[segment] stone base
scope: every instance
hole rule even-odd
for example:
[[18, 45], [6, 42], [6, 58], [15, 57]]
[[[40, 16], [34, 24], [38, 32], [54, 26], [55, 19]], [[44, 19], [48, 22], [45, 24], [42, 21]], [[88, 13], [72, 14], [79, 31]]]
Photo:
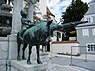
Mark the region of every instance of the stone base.
[[9, 45], [8, 43], [9, 49], [8, 48], [9, 54], [9, 56], [8, 56], [10, 60], [16, 60], [17, 58], [17, 45], [16, 36], [18, 35], [14, 34], [10, 34], [12, 35], [9, 35]]
[[[16, 41], [17, 37], [17, 34], [12, 34], [10, 35], [9, 36], [9, 45], [8, 43], [9, 49], [8, 50], [9, 54], [8, 58], [11, 60], [17, 60], [17, 47], [18, 49], [17, 43], [17, 39]], [[22, 58], [22, 49], [23, 45], [21, 45], [20, 48], [20, 58]], [[25, 56], [27, 59], [26, 55], [27, 57], [27, 52], [29, 51], [25, 50]]]
[[29, 65], [28, 65], [26, 60], [20, 61], [13, 60], [12, 62], [11, 60], [11, 71], [46, 71], [47, 67], [47, 64], [41, 64], [33, 63]]

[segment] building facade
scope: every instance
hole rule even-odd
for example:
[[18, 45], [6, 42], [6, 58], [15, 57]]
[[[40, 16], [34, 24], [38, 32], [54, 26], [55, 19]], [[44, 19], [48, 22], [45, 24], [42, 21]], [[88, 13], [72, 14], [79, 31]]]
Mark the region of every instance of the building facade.
[[[82, 21], [88, 21], [88, 23], [81, 24], [76, 27], [77, 33], [77, 40], [80, 44], [80, 46], [87, 46], [86, 49], [87, 52], [90, 53], [95, 53], [95, 38], [94, 40], [95, 36], [95, 0], [93, 0], [88, 3], [89, 7], [88, 11], [86, 13], [82, 19]], [[80, 50], [83, 54], [84, 50], [85, 52], [85, 48], [81, 47]]]

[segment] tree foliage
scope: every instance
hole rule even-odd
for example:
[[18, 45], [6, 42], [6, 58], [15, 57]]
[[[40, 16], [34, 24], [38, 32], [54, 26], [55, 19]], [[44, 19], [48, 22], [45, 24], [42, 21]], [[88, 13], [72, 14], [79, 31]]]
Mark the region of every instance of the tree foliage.
[[88, 7], [87, 3], [84, 3], [80, 0], [72, 0], [71, 4], [68, 6], [65, 13], [63, 13], [62, 18], [64, 19], [64, 23], [71, 22], [79, 21], [83, 18], [85, 13], [87, 12], [88, 8]]
[[[87, 3], [85, 3], [80, 0], [72, 0], [71, 4], [67, 7], [66, 12], [63, 12], [62, 17], [63, 20], [64, 18], [64, 22], [62, 23], [66, 23], [79, 21], [83, 18], [85, 13], [87, 12], [88, 8], [88, 7]], [[67, 27], [66, 32], [68, 32], [70, 38], [71, 37], [75, 37], [76, 35], [76, 31], [74, 26], [72, 26], [72, 27], [68, 29]], [[67, 34], [66, 33], [66, 35], [67, 35]], [[62, 38], [63, 38], [63, 37], [62, 36]]]

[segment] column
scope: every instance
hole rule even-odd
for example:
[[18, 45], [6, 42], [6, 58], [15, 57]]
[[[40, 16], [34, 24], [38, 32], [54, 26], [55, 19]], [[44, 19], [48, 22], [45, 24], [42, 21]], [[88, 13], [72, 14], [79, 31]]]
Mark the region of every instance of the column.
[[34, 7], [32, 3], [30, 1], [29, 5], [28, 14], [28, 16], [31, 21], [32, 23], [33, 21], [33, 17]]
[[13, 10], [12, 23], [12, 33], [17, 33], [21, 28], [21, 17], [20, 12], [23, 7], [23, 0], [14, 0], [14, 6]]

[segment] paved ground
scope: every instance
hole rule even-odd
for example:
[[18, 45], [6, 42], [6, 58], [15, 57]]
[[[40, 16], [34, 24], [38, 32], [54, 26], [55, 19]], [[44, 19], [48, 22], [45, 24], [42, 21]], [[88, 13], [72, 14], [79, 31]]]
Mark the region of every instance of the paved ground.
[[[87, 56], [84, 54], [83, 54], [79, 56], [73, 56], [72, 58], [72, 62], [73, 66], [71, 66], [71, 56], [65, 55], [61, 55], [49, 53], [40, 53], [41, 55], [41, 59], [43, 62], [43, 63], [47, 62], [48, 66], [48, 67], [47, 71], [95, 71], [95, 53], [94, 55], [90, 54], [87, 54]], [[32, 60], [36, 60], [36, 50], [37, 49], [33, 50], [31, 58]], [[86, 59], [87, 62], [85, 62]], [[88, 58], [85, 58], [86, 57]]]
[[[47, 70], [45, 71], [95, 71], [95, 55], [88, 54], [87, 57], [86, 63], [85, 60], [85, 55], [83, 54], [80, 56], [73, 56], [72, 59], [72, 67], [71, 64], [71, 56], [63, 55], [54, 54], [48, 53], [42, 53], [40, 54], [42, 62], [45, 63], [46, 63], [47, 67], [46, 68]], [[32, 64], [37, 64], [36, 59], [36, 52], [35, 54], [33, 53], [31, 57], [31, 60]], [[22, 64], [26, 66], [27, 69], [27, 65], [26, 59], [25, 62], [23, 59], [20, 64], [22, 63]], [[17, 61], [18, 63], [20, 62], [18, 61]], [[30, 65], [28, 65], [28, 66], [32, 66]]]
[[72, 62], [73, 66], [71, 66], [71, 56], [62, 55], [54, 54], [50, 54], [49, 59], [50, 57], [50, 61], [48, 62], [50, 62], [49, 67], [47, 71], [95, 71], [95, 55], [88, 54], [87, 56], [87, 60], [85, 63], [85, 55], [83, 54], [80, 56], [73, 56]]

